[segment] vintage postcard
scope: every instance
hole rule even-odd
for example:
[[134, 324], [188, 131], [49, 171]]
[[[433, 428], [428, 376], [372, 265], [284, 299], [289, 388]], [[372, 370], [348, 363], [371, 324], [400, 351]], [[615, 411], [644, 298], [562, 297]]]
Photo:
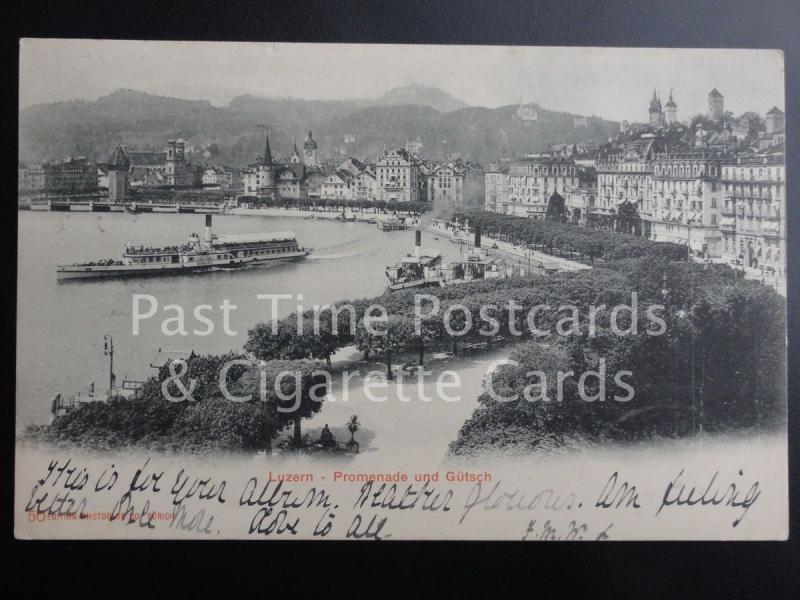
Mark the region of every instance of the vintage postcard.
[[20, 41], [15, 532], [20, 539], [687, 540], [780, 540], [788, 537], [785, 104], [783, 54], [770, 50], [351, 45], [26, 39]]

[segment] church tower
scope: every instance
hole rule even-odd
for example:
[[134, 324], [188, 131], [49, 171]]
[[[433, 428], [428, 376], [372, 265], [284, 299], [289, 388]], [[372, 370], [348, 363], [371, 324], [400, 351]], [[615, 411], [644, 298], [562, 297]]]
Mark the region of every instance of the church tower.
[[304, 163], [307, 167], [315, 167], [318, 165], [317, 152], [317, 142], [313, 139], [311, 131], [308, 131], [308, 137], [303, 144], [304, 150], [304, 155], [303, 159]]
[[656, 90], [654, 89], [652, 98], [650, 102], [649, 111], [649, 124], [653, 127], [660, 127], [663, 125], [662, 108], [661, 102], [657, 95]]
[[673, 92], [670, 88], [669, 98], [665, 106], [665, 121], [666, 125], [677, 123], [677, 105], [673, 98]]

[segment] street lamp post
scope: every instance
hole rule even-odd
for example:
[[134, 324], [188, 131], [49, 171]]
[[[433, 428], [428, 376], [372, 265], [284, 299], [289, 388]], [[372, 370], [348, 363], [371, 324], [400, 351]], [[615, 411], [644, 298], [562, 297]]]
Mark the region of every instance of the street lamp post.
[[113, 370], [113, 358], [114, 350], [112, 336], [107, 334], [104, 337], [104, 355], [109, 356], [109, 399], [113, 393], [115, 376]]

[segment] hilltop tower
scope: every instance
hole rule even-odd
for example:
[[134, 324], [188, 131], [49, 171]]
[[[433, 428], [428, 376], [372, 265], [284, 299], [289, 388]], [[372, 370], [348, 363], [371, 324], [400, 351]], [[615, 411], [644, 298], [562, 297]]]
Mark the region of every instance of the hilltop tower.
[[708, 94], [708, 118], [712, 120], [718, 120], [722, 118], [724, 114], [724, 96], [715, 88]]
[[778, 132], [785, 128], [785, 113], [775, 106], [771, 110], [767, 112], [765, 120], [766, 128], [766, 132], [770, 134]]
[[665, 106], [665, 121], [666, 125], [670, 125], [678, 122], [677, 113], [677, 105], [673, 98], [673, 92], [670, 88], [669, 98]]
[[123, 203], [127, 198], [129, 190], [129, 181], [130, 159], [122, 146], [117, 146], [107, 163], [108, 173], [108, 194], [109, 202], [114, 203]]
[[308, 137], [303, 144], [304, 152], [303, 162], [308, 167], [316, 167], [318, 163], [317, 152], [317, 142], [313, 139], [311, 131], [308, 131]]

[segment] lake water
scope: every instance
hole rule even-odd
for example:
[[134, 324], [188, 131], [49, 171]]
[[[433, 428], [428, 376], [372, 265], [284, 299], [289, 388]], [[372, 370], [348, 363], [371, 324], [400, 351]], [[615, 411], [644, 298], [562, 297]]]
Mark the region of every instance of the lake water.
[[[293, 230], [301, 245], [315, 249], [310, 259], [242, 270], [150, 278], [57, 283], [56, 265], [107, 258], [119, 258], [126, 241], [153, 246], [181, 243], [193, 232], [202, 233], [203, 215], [30, 212], [21, 211], [19, 217], [17, 352], [17, 425], [47, 422], [50, 400], [56, 392], [73, 393], [86, 390], [91, 381], [99, 391], [107, 387], [109, 365], [103, 353], [104, 335], [111, 334], [114, 342], [114, 368], [119, 385], [124, 377], [141, 381], [155, 372], [149, 366], [159, 348], [211, 353], [241, 350], [252, 325], [271, 318], [268, 301], [257, 300], [257, 294], [303, 294], [302, 304], [308, 308], [350, 298], [370, 297], [383, 293], [387, 284], [384, 268], [412, 249], [414, 231], [380, 232], [374, 225], [302, 218], [221, 215], [214, 217], [214, 231], [221, 234]], [[158, 315], [141, 323], [138, 337], [132, 334], [132, 295], [152, 294], [159, 302]], [[188, 336], [165, 337], [160, 328], [163, 318], [175, 315], [161, 310], [168, 303], [185, 307]], [[192, 329], [206, 327], [192, 318], [192, 310], [196, 304], [212, 304], [215, 330], [210, 336], [191, 335]], [[445, 260], [458, 258], [460, 246], [423, 232], [423, 245], [441, 248]], [[230, 337], [223, 332], [221, 311], [216, 310], [225, 298], [238, 307], [231, 313], [230, 326], [238, 334]], [[278, 312], [281, 317], [296, 309], [297, 301], [286, 301]]]

